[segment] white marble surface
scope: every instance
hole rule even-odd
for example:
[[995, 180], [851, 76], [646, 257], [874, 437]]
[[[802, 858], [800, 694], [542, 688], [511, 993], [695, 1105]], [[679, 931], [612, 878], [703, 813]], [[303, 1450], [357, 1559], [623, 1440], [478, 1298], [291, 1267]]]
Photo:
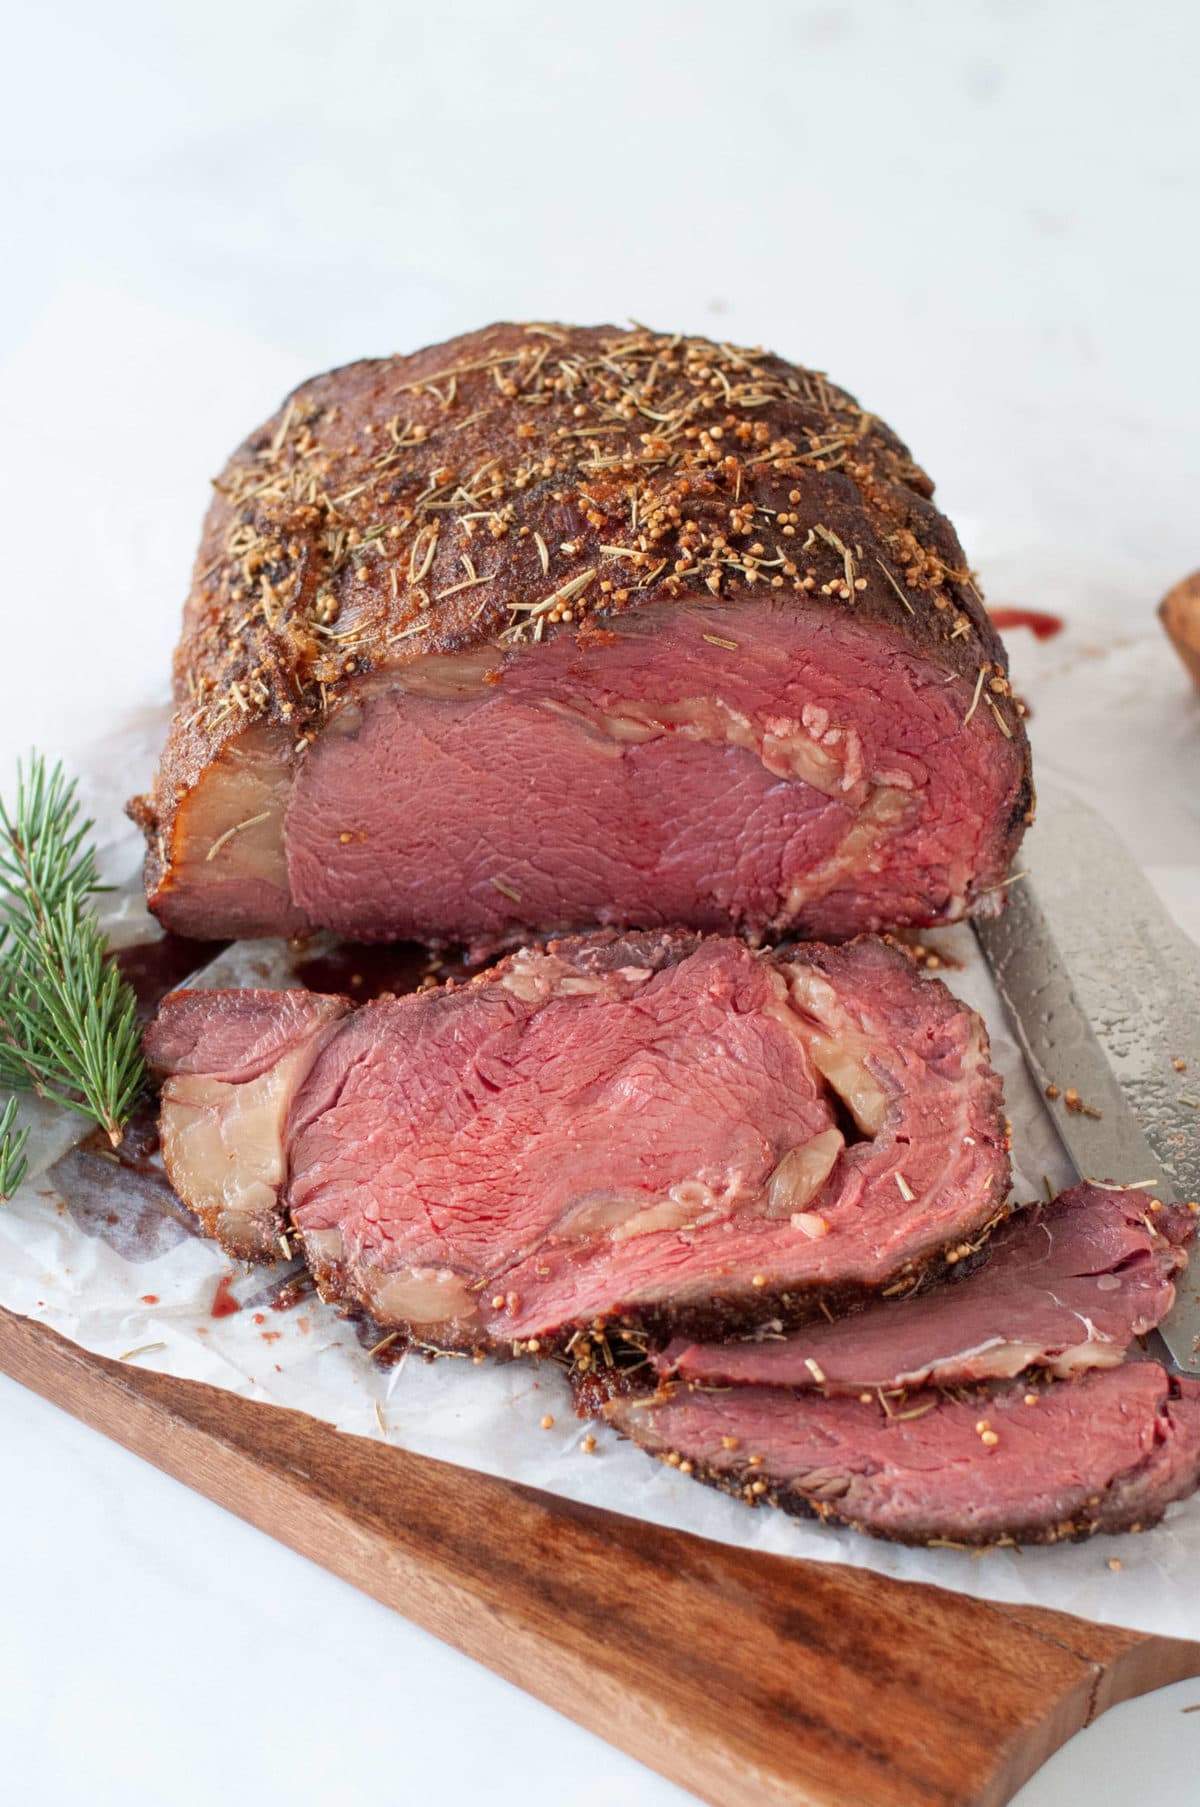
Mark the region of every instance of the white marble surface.
[[[8, 521], [0, 546], [4, 770], [29, 739], [67, 752], [160, 694], [208, 474], [294, 379], [352, 356], [413, 346], [494, 317], [637, 318], [773, 344], [830, 371], [897, 424], [935, 474], [993, 600], [1062, 609], [1069, 631], [1043, 649], [1014, 636], [1014, 661], [1033, 701], [1040, 766], [1106, 808], [1192, 932], [1200, 851], [1200, 710], [1157, 635], [1150, 610], [1162, 588], [1198, 563], [1200, 367], [1194, 353], [1200, 146], [1192, 125], [1200, 27], [1187, 4], [1089, 4], [629, 5], [597, 11], [550, 5], [85, 4], [79, 0], [7, 21], [0, 260], [0, 477]], [[17, 1388], [0, 1382], [0, 1754], [12, 1797], [60, 1804], [415, 1799], [528, 1801], [531, 1786], [569, 1803], [683, 1801], [680, 1792]], [[1121, 1710], [1074, 1743], [1021, 1795], [1021, 1806], [1193, 1802], [1200, 1762], [1200, 1682]], [[116, 416], [140, 430], [133, 467], [104, 464]]]

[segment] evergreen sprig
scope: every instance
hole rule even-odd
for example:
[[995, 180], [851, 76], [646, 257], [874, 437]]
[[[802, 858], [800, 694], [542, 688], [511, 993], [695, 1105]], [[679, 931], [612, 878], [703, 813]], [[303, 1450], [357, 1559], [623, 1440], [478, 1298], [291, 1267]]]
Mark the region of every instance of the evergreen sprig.
[[[26, 769], [19, 767], [15, 806], [11, 812], [0, 798], [0, 1086], [30, 1091], [96, 1120], [115, 1146], [145, 1078], [134, 994], [107, 955], [106, 943], [91, 900], [100, 890], [95, 853], [88, 840], [93, 823], [81, 819], [74, 781], [67, 780], [59, 764], [48, 770], [44, 758], [34, 753]], [[15, 1099], [0, 1116], [0, 1198], [11, 1193], [23, 1177], [25, 1133], [15, 1131]]]
[[17, 1099], [13, 1095], [0, 1113], [0, 1203], [9, 1200], [24, 1180], [26, 1170], [25, 1147], [28, 1137], [28, 1128], [16, 1128]]

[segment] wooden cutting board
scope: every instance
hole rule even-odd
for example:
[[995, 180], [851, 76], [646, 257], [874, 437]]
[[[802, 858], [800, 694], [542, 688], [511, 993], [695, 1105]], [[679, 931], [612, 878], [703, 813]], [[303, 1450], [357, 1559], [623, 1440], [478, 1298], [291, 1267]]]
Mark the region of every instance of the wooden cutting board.
[[238, 1515], [327, 1568], [718, 1807], [999, 1807], [1070, 1736], [1115, 1702], [1200, 1672], [1200, 1645], [1103, 1627], [1059, 1613], [991, 1604], [861, 1570], [748, 1552], [603, 1511], [337, 1432], [305, 1415], [243, 1400], [211, 1387], [138, 1370], [91, 1355], [40, 1325], [0, 1310], [0, 1369]]

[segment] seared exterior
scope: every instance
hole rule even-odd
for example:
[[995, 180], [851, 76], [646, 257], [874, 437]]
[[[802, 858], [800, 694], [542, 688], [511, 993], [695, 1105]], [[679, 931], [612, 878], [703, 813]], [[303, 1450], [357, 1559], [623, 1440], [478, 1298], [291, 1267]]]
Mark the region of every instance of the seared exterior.
[[[794, 665], [829, 658], [848, 696], [869, 694], [872, 670], [898, 673], [889, 756], [911, 710], [920, 760], [962, 769], [959, 802], [981, 812], [954, 837], [954, 801], [937, 801], [934, 854], [900, 865], [892, 891], [881, 849], [925, 833], [889, 779], [855, 772], [838, 717], [789, 721], [784, 753], [766, 771], [817, 783], [807, 806], [848, 803], [809, 854], [824, 887], [808, 907], [802, 885], [783, 883], [772, 908], [755, 887], [697, 905], [696, 926], [836, 933], [992, 908], [1031, 805], [1027, 744], [1003, 658], [952, 528], [931, 502], [932, 485], [894, 434], [823, 377], [761, 352], [639, 330], [501, 324], [413, 355], [357, 363], [304, 384], [228, 463], [207, 518], [175, 664], [176, 711], [154, 791], [131, 806], [148, 835], [147, 893], [163, 922], [186, 933], [290, 933], [325, 924], [367, 938], [417, 933], [498, 943], [528, 931], [604, 920], [593, 892], [567, 883], [523, 902], [501, 872], [455, 921], [453, 902], [473, 875], [469, 849], [427, 921], [410, 899], [390, 921], [386, 873], [412, 861], [412, 847], [382, 836], [379, 873], [360, 883], [364, 844], [380, 825], [335, 818], [374, 787], [367, 729], [382, 690], [402, 721], [383, 750], [407, 766], [404, 715], [458, 699], [468, 670], [472, 706], [501, 701], [514, 676], [547, 669], [550, 707], [515, 734], [525, 770], [579, 759], [582, 791], [599, 756], [574, 718], [553, 717], [554, 686], [576, 681], [552, 645], [562, 638], [602, 681], [605, 652], [638, 626], [651, 672], [641, 706], [653, 716], [656, 624], [696, 624], [687, 657], [708, 662], [678, 682], [660, 741], [678, 725], [679, 696], [722, 705], [717, 723], [687, 730], [704, 743], [701, 791], [742, 781], [775, 720], [721, 699], [722, 674], [776, 640]], [[619, 849], [609, 920], [654, 921], [641, 891], [621, 887], [645, 851]], [[664, 812], [677, 775], [659, 772], [632, 793], [653, 818]], [[861, 816], [867, 825], [844, 859], [840, 889], [827, 871], [830, 844]], [[447, 807], [504, 811], [476, 786]], [[419, 786], [437, 788], [454, 759], [440, 750]], [[421, 840], [422, 859], [434, 880], [450, 856]], [[868, 904], [854, 905], [854, 866], [873, 876]], [[619, 726], [622, 769], [666, 753], [629, 750]], [[402, 812], [392, 773], [384, 829]], [[364, 763], [337, 761], [361, 731]], [[684, 897], [699, 855], [684, 848]], [[551, 827], [543, 863], [562, 862]]]

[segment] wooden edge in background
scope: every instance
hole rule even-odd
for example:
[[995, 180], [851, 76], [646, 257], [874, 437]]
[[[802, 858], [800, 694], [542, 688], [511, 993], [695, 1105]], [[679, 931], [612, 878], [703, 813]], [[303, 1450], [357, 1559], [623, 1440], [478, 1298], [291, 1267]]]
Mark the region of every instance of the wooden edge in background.
[[1200, 1645], [1104, 1627], [1054, 1612], [997, 1605], [839, 1565], [758, 1554], [678, 1533], [335, 1431], [310, 1417], [96, 1357], [31, 1321], [0, 1310], [0, 1370], [718, 1807], [927, 1807], [999, 1807], [1071, 1735], [1116, 1701], [1200, 1672]]

